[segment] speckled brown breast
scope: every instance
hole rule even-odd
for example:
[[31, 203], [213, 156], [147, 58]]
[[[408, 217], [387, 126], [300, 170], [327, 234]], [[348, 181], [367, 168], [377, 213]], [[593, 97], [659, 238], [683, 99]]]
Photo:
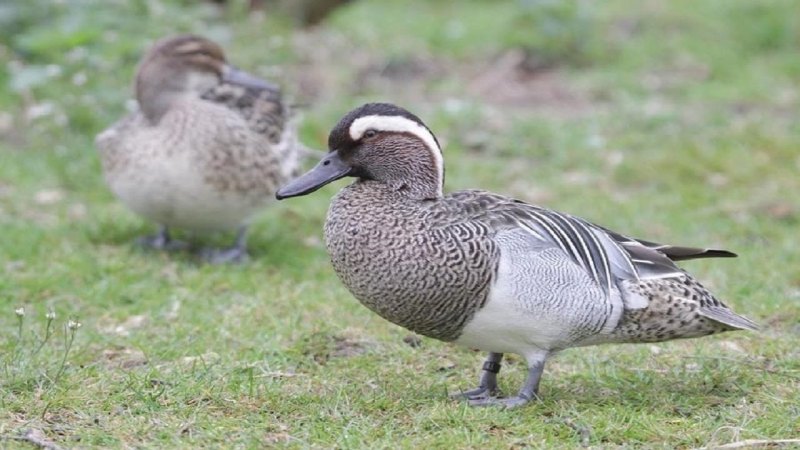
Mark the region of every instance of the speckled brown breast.
[[446, 341], [457, 339], [466, 323], [485, 303], [496, 269], [497, 249], [488, 236], [488, 230], [478, 224], [466, 225], [436, 226], [435, 216], [441, 208], [442, 199], [432, 203], [411, 199], [377, 182], [359, 181], [343, 189], [332, 201], [325, 227], [326, 244], [335, 270], [342, 281], [360, 302], [387, 320], [421, 334]]

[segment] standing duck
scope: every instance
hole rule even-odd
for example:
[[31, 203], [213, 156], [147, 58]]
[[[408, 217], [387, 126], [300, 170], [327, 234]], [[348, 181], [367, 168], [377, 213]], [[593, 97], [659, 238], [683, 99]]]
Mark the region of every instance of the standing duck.
[[135, 78], [135, 92], [139, 109], [111, 126], [96, 137], [106, 181], [115, 195], [134, 212], [160, 225], [159, 233], [138, 240], [145, 246], [160, 249], [181, 248], [183, 244], [173, 240], [169, 232], [172, 227], [201, 232], [239, 229], [234, 246], [226, 249], [204, 249], [203, 256], [212, 263], [239, 262], [247, 259], [246, 240], [248, 220], [265, 205], [278, 187], [295, 175], [299, 165], [300, 148], [288, 107], [283, 101], [278, 87], [227, 64], [222, 48], [210, 40], [194, 35], [179, 35], [165, 38], [155, 43], [140, 61]]
[[[582, 219], [484, 191], [469, 190], [443, 194], [444, 160], [437, 139], [418, 117], [395, 105], [375, 102], [353, 110], [338, 123], [328, 137], [329, 153], [310, 171], [278, 190], [278, 199], [308, 194], [333, 181], [348, 176], [357, 178], [332, 199], [325, 226], [325, 242], [335, 270], [341, 280], [361, 303], [391, 322], [430, 337], [489, 352], [477, 388], [460, 394], [472, 405], [499, 404], [514, 408], [536, 398], [545, 361], [551, 354], [570, 347], [610, 343], [654, 342], [703, 336], [729, 330], [758, 328], [754, 322], [731, 311], [674, 261], [696, 258], [736, 256], [728, 251], [670, 246], [629, 238]], [[498, 398], [497, 377], [504, 352], [524, 356], [529, 369], [527, 379], [517, 396]]]

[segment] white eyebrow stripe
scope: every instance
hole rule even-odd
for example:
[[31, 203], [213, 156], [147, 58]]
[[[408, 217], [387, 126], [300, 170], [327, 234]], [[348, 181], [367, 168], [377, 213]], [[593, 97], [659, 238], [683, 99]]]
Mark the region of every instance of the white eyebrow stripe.
[[[433, 135], [427, 128], [412, 120], [402, 116], [393, 116], [372, 115], [368, 116], [360, 117], [353, 121], [349, 129], [350, 138], [354, 141], [358, 141], [369, 128], [377, 131], [404, 132], [412, 134], [421, 140], [429, 150], [433, 159], [437, 171], [439, 184], [443, 184], [444, 174], [444, 163], [441, 149], [438, 145]], [[440, 195], [442, 194], [440, 186]]]

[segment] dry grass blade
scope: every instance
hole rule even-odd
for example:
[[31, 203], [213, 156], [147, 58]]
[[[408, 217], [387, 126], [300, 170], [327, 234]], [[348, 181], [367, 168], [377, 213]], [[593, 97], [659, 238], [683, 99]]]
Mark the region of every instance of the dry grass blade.
[[42, 449], [51, 450], [62, 450], [62, 448], [54, 442], [47, 438], [47, 437], [40, 429], [27, 429], [22, 435], [9, 437], [7, 438], [27, 442]]
[[800, 439], [764, 439], [766, 440], [758, 439], [749, 439], [725, 444], [708, 446], [695, 449], [696, 450], [709, 450], [732, 449], [751, 449], [774, 448], [780, 448], [787, 447], [793, 444], [800, 444]]

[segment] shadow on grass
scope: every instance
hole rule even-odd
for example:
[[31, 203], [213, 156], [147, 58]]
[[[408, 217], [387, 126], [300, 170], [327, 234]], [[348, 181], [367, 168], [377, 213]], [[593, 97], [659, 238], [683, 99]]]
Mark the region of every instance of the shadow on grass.
[[[307, 267], [310, 261], [327, 261], [327, 256], [322, 239], [321, 226], [312, 220], [313, 231], [307, 223], [300, 226], [303, 230], [297, 231], [298, 219], [295, 215], [288, 213], [281, 217], [252, 225], [249, 230], [247, 247], [250, 258], [246, 265], [255, 264], [284, 269], [300, 273]], [[137, 241], [142, 237], [154, 235], [158, 231], [158, 227], [143, 220], [129, 221], [117, 220], [112, 217], [98, 220], [85, 227], [83, 233], [87, 242], [95, 246], [111, 246], [129, 249], [135, 253], [168, 255], [169, 259], [189, 264], [200, 265], [206, 264], [200, 255], [203, 248], [226, 248], [232, 246], [236, 237], [236, 231], [205, 233], [194, 233], [179, 229], [170, 229], [171, 237], [187, 244], [185, 248], [169, 251], [161, 251], [144, 247]]]

